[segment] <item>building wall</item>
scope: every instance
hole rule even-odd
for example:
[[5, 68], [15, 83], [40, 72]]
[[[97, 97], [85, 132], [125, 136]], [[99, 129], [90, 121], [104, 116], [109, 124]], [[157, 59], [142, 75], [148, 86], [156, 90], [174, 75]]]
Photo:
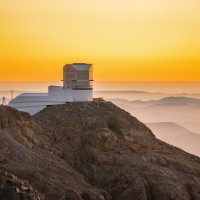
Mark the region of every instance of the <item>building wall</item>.
[[[92, 65], [84, 64], [81, 66], [80, 64], [80, 69], [75, 69], [71, 64], [67, 64], [63, 69], [63, 86], [66, 88], [88, 88], [92, 87], [92, 83], [91, 85], [90, 80], [93, 80], [93, 67]], [[87, 66], [86, 68], [83, 66]], [[90, 68], [87, 68], [88, 67]]]
[[68, 65], [66, 65], [63, 69], [63, 86], [66, 88], [70, 88], [74, 85], [73, 84], [72, 80], [77, 80], [77, 72], [72, 66]]
[[77, 80], [89, 80], [89, 71], [85, 71], [87, 70], [83, 71], [77, 71]]
[[13, 107], [21, 111], [29, 112], [32, 116], [33, 115], [45, 108], [46, 106], [51, 105], [65, 104], [66, 102], [83, 101], [92, 101], [93, 95], [93, 90], [74, 90], [70, 88], [64, 89], [62, 88], [64, 87], [54, 86], [49, 86], [49, 90], [48, 88], [49, 93], [25, 93], [18, 96], [12, 100], [9, 104], [9, 106]]
[[91, 65], [89, 72], [89, 80], [92, 81], [93, 81], [93, 65]]
[[59, 96], [57, 95], [61, 96], [65, 96], [66, 94], [66, 89], [62, 88], [64, 87], [58, 86], [49, 86], [48, 89], [48, 95], [50, 95], [55, 96], [53, 95]]
[[93, 90], [73, 90], [73, 97], [74, 101], [92, 101], [93, 95]]
[[36, 106], [38, 107], [32, 106], [28, 106], [30, 107], [23, 107], [17, 108], [17, 110], [25, 112], [27, 112], [32, 116], [36, 114], [46, 108], [46, 106]]
[[56, 98], [56, 96], [25, 96], [22, 94], [17, 97], [17, 98], [12, 100], [9, 104], [9, 106], [13, 107], [20, 111], [24, 111], [29, 113], [32, 115], [33, 115], [47, 107], [49, 105], [53, 105], [64, 104], [66, 103], [65, 98]]

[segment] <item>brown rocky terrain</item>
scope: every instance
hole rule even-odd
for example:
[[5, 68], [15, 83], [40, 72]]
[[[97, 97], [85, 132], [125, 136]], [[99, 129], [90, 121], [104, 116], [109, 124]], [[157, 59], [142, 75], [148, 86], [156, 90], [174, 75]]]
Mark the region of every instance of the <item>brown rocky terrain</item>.
[[196, 200], [200, 199], [200, 158], [194, 156], [161, 141], [156, 138], [149, 128], [128, 113], [109, 102], [90, 102], [88, 103], [71, 103], [49, 107], [37, 114], [32, 118], [27, 114], [5, 106], [0, 106], [0, 199], [24, 199], [69, 200], [166, 200]]

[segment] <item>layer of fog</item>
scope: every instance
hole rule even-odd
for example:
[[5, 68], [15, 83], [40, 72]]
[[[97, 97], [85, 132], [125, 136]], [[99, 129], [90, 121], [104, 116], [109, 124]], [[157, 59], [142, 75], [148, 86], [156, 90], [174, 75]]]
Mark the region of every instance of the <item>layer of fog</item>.
[[166, 142], [182, 149], [188, 152], [200, 157], [200, 110], [200, 99], [191, 98], [180, 96], [171, 96], [155, 100], [151, 100], [145, 101], [137, 100], [119, 99], [115, 98], [111, 99], [108, 99], [121, 108], [127, 111], [132, 115], [136, 117], [150, 128], [156, 136], [158, 138]]
[[[127, 111], [151, 128], [155, 135], [160, 139], [175, 146], [179, 147], [184, 150], [193, 154], [200, 156], [200, 147], [199, 149], [200, 141], [200, 94], [196, 94], [176, 93], [172, 94], [166, 93], [138, 91], [94, 91], [94, 97], [102, 97], [107, 100], [110, 100], [118, 106]], [[10, 102], [11, 96], [11, 91], [2, 90], [0, 93], [0, 104], [2, 101], [3, 97], [6, 97], [6, 103]], [[12, 97], [14, 97], [26, 91], [15, 90]]]

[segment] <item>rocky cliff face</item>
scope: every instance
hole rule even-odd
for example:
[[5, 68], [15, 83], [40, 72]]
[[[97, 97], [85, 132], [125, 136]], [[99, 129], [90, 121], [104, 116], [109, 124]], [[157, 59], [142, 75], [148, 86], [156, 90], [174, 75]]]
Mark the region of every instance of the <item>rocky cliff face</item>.
[[[200, 199], [200, 158], [196, 157], [156, 139], [150, 129], [126, 112], [108, 102], [96, 103], [98, 102], [92, 102], [88, 103], [71, 103], [64, 105], [53, 106], [45, 109], [32, 118], [25, 113], [19, 112], [11, 108], [3, 106], [0, 107], [0, 141], [2, 145], [0, 147], [0, 169], [6, 173], [9, 172], [10, 176], [15, 177], [11, 181], [15, 191], [19, 191], [20, 188], [29, 188], [30, 193], [25, 193], [33, 199], [66, 200], [130, 200], [164, 200], [168, 199], [181, 200]], [[0, 197], [5, 188], [9, 188], [6, 184], [2, 184], [0, 174]], [[13, 192], [13, 196], [3, 198], [12, 199], [20, 199]], [[18, 180], [20, 180], [21, 187], [18, 186]], [[23, 195], [23, 191], [18, 193]], [[29, 197], [24, 197], [24, 199], [29, 199]]]
[[17, 177], [11, 174], [4, 171], [0, 170], [0, 199], [5, 200], [12, 200], [10, 199], [20, 200], [24, 199], [29, 200], [40, 200], [41, 195], [38, 194], [36, 190], [34, 190], [30, 184], [27, 181], [18, 179]]

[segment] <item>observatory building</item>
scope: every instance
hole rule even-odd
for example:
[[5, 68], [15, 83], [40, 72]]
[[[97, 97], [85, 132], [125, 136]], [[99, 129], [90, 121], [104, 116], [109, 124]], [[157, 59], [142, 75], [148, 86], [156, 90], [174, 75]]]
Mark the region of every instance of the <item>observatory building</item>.
[[17, 109], [23, 111], [27, 112], [33, 115], [40, 111], [48, 106], [60, 104], [64, 104], [68, 102], [91, 101], [93, 96], [93, 68], [92, 64], [80, 63], [75, 63], [71, 64], [66, 64], [63, 68], [63, 86], [48, 86], [48, 93], [23, 93], [11, 100], [8, 105]]

